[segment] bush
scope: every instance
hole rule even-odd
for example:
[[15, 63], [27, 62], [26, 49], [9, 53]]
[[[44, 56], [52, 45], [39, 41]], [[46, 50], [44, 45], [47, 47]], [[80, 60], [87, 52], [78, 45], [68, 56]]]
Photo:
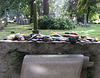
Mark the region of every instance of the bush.
[[75, 28], [75, 24], [72, 24], [74, 23], [70, 20], [72, 19], [68, 19], [67, 17], [66, 22], [68, 26], [67, 29], [71, 29]]
[[40, 29], [62, 29], [62, 30], [66, 29], [70, 29], [75, 28], [75, 26], [70, 19], [67, 18], [57, 17], [58, 18], [52, 17], [43, 16], [39, 18], [38, 21], [38, 25]]
[[53, 17], [49, 18], [46, 16], [41, 16], [38, 20], [38, 25], [40, 29], [55, 29], [54, 25], [55, 23], [55, 18]]

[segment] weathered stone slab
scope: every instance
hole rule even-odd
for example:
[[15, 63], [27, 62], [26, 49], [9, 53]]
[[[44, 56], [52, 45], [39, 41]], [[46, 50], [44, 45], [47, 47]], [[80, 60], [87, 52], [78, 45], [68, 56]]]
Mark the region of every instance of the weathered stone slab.
[[0, 30], [4, 29], [1, 19], [0, 22]]
[[81, 73], [82, 69], [82, 68], [84, 57], [83, 55], [29, 55], [25, 56], [22, 67], [21, 78], [80, 78]]

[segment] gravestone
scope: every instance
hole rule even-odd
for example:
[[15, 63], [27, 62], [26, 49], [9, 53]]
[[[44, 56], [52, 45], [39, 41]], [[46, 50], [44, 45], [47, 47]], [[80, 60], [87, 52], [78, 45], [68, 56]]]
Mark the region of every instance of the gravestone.
[[17, 21], [19, 20], [16, 20], [17, 26], [19, 22]]
[[8, 24], [7, 17], [7, 12], [5, 8], [5, 12], [6, 22], [5, 26], [9, 25]]
[[77, 23], [77, 19], [78, 18], [74, 17], [73, 22], [76, 26]]
[[34, 55], [36, 56], [32, 55], [26, 55], [25, 57], [22, 65], [21, 78], [80, 78], [83, 64], [84, 60], [84, 56], [82, 55]]
[[21, 25], [25, 24], [24, 23], [22, 19], [21, 21]]
[[[87, 78], [87, 70], [86, 70], [88, 67], [92, 67], [94, 64], [94, 62], [89, 62], [89, 57], [87, 56], [85, 56], [81, 54], [73, 55], [74, 54], [71, 54], [67, 55], [26, 55], [24, 58], [22, 66], [21, 74], [21, 78]], [[82, 70], [83, 68], [84, 70]]]
[[27, 22], [28, 26], [30, 24], [30, 20], [28, 18]]
[[0, 30], [4, 29], [2, 22], [2, 20], [0, 20]]
[[27, 22], [25, 19], [24, 21], [24, 25], [28, 25], [26, 24]]
[[84, 14], [84, 24], [88, 23], [87, 22], [87, 16], [88, 15]]
[[98, 19], [100, 19], [100, 15], [98, 13]]
[[90, 24], [86, 24], [86, 27], [90, 27]]
[[86, 27], [90, 27], [90, 24], [87, 23], [87, 16], [88, 15], [84, 14], [84, 26]]
[[20, 19], [18, 22], [18, 25], [22, 24], [21, 23]]

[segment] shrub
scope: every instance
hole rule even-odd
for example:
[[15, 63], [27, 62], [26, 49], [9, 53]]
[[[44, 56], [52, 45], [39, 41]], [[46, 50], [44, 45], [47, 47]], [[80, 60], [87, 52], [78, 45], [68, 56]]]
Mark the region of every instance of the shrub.
[[39, 17], [38, 21], [38, 25], [40, 29], [62, 29], [62, 30], [66, 29], [70, 29], [75, 28], [75, 26], [72, 21], [68, 18], [56, 17], [58, 18], [53, 17], [41, 16], [43, 17]]
[[64, 29], [62, 30], [66, 29], [67, 25], [68, 26], [65, 19], [61, 17], [57, 17], [59, 18], [56, 18], [56, 22], [55, 22], [58, 27], [58, 29]]
[[68, 27], [66, 28], [71, 29], [75, 28], [75, 24], [72, 23], [74, 22], [70, 21], [72, 20], [68, 18], [67, 17], [66, 22], [68, 26]]
[[56, 20], [52, 17], [53, 18], [49, 18], [46, 16], [41, 16], [38, 20], [38, 25], [40, 29], [51, 29], [52, 28], [55, 21]]

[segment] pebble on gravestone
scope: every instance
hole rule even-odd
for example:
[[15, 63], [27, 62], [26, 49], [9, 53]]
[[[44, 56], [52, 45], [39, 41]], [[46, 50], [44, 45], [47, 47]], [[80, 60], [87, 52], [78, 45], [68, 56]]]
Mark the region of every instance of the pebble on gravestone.
[[3, 39], [6, 40], [12, 40], [12, 37], [8, 36], [7, 36]]

